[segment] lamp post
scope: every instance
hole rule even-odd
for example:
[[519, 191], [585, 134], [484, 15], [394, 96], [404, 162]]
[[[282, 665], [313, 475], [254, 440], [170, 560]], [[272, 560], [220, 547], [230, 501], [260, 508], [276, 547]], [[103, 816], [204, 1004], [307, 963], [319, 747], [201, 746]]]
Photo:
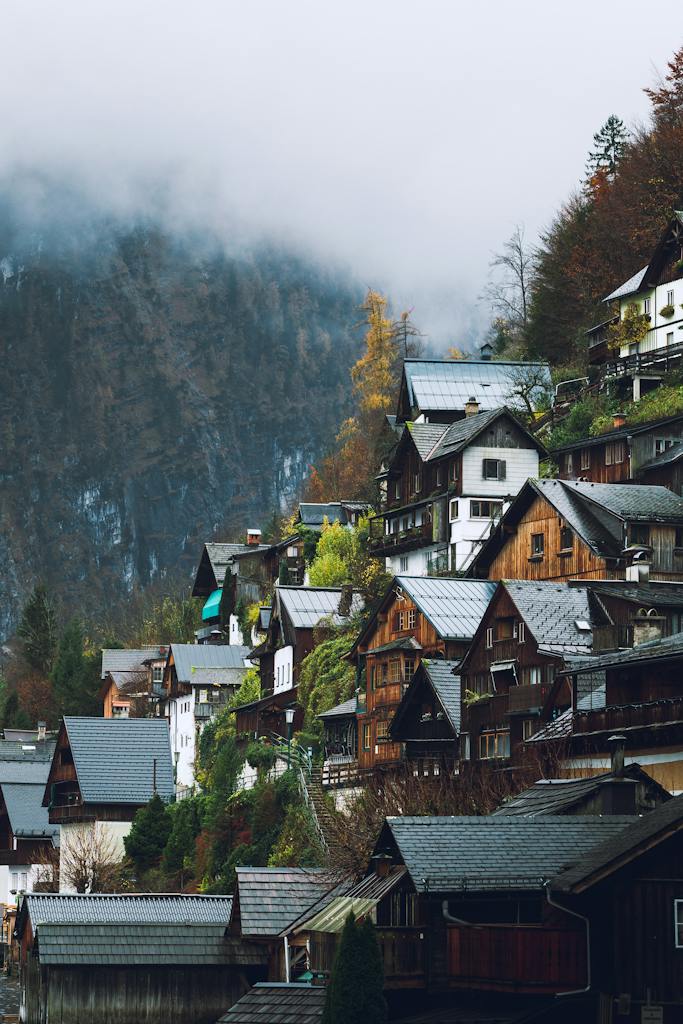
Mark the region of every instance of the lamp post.
[[285, 710], [285, 716], [287, 727], [287, 756], [288, 770], [291, 766], [291, 747], [292, 727], [294, 719], [294, 709], [289, 708]]

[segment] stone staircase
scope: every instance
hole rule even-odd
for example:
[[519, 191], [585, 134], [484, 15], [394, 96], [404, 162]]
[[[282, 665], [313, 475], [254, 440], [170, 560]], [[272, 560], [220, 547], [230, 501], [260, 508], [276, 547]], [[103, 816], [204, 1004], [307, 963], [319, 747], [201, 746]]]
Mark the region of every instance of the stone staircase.
[[309, 777], [305, 780], [305, 784], [308, 797], [308, 805], [315, 819], [320, 837], [326, 849], [335, 833], [332, 815], [328, 807], [322, 783], [322, 765], [313, 765]]

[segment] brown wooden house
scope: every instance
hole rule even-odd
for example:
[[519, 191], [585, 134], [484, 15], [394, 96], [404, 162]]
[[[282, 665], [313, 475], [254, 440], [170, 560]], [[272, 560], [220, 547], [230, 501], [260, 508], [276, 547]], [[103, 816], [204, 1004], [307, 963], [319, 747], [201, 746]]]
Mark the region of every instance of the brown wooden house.
[[[645, 424], [627, 425], [623, 416], [617, 414], [614, 418], [614, 430], [565, 445], [553, 450], [551, 454], [558, 466], [558, 477], [563, 480], [581, 480], [599, 483], [626, 483], [639, 481], [670, 486], [671, 474], [663, 469], [671, 464], [668, 460], [658, 464], [660, 479], [644, 479], [642, 475], [644, 468], [677, 446], [683, 439], [683, 415], [676, 415]], [[678, 494], [682, 493], [679, 488], [672, 488]]]
[[110, 718], [144, 717], [158, 713], [159, 703], [163, 693], [162, 681], [168, 650], [167, 645], [149, 645], [139, 649], [103, 649], [101, 673], [102, 683], [99, 694], [103, 704], [103, 717]]
[[461, 716], [461, 679], [458, 671], [460, 662], [440, 659], [422, 658], [390, 724], [389, 730], [390, 740], [403, 744], [406, 760], [419, 775], [439, 775], [453, 771], [459, 759]]
[[390, 738], [390, 723], [422, 657], [459, 660], [465, 653], [495, 588], [489, 581], [399, 576], [393, 581], [373, 616], [356, 641], [350, 655], [356, 662], [359, 688], [358, 763], [362, 771], [398, 763], [403, 756], [402, 744]]
[[471, 570], [472, 575], [487, 576], [491, 579], [526, 579], [539, 580], [651, 578], [657, 580], [683, 581], [683, 500], [664, 487], [629, 484], [600, 484], [542, 479], [528, 481], [484, 545]]

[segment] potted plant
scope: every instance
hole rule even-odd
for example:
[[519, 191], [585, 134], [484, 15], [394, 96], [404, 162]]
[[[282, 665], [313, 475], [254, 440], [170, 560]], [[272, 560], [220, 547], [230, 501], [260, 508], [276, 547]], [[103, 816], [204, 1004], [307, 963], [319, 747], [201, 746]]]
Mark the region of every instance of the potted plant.
[[660, 315], [667, 319], [671, 318], [674, 314], [676, 308], [671, 304], [666, 304], [660, 311]]

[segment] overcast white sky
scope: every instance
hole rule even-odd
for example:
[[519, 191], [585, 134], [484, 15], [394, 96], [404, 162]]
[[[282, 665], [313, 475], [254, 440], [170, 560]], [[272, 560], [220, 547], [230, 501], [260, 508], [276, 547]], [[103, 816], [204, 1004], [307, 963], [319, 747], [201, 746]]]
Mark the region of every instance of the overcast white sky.
[[415, 319], [435, 334], [463, 332], [485, 280], [490, 256], [521, 222], [533, 239], [581, 177], [593, 134], [613, 111], [629, 123], [647, 117], [647, 101], [642, 91], [683, 40], [683, 4], [678, 0], [660, 0], [655, 12], [632, 0], [494, 0], [477, 4], [453, 0], [197, 0], [193, 3], [166, 0], [4, 0], [0, 36], [3, 91], [0, 119], [0, 175], [18, 165], [41, 168], [85, 187], [104, 205], [145, 204], [148, 189], [172, 190], [174, 213], [183, 220], [242, 226], [243, 231], [295, 242], [351, 269], [362, 282], [386, 287], [399, 305], [415, 303]]

